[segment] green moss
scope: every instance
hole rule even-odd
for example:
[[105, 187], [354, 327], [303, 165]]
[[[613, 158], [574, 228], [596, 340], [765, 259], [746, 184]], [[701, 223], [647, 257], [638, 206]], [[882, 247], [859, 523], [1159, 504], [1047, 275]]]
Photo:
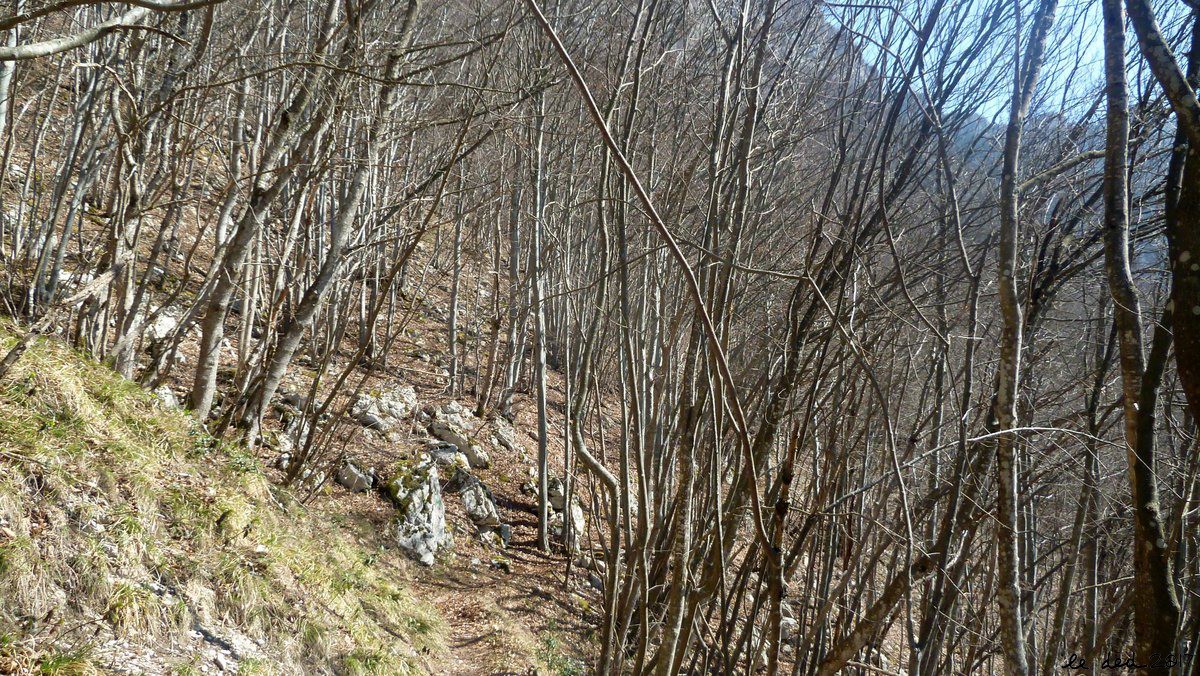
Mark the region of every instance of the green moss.
[[409, 506], [409, 496], [418, 487], [428, 481], [433, 464], [415, 459], [398, 461], [391, 474], [392, 478], [385, 483], [385, 493], [397, 506], [401, 513], [405, 512]]
[[28, 560], [33, 550], [33, 544], [31, 538], [27, 536], [16, 536], [0, 543], [0, 581], [9, 573], [15, 570], [19, 570]]

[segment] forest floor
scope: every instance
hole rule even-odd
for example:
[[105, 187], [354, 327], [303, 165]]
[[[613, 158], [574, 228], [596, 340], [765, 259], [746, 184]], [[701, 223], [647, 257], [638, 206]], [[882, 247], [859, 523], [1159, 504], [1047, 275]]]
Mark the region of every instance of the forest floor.
[[[519, 486], [529, 480], [530, 459], [491, 448], [492, 467], [474, 472], [493, 493], [502, 522], [512, 526], [512, 539], [505, 549], [496, 549], [480, 541], [460, 499], [452, 495], [444, 496], [448, 523], [455, 536], [454, 551], [428, 570], [404, 561], [412, 593], [436, 609], [445, 624], [444, 651], [424, 656], [424, 665], [430, 673], [475, 675], [510, 674], [582, 674], [594, 647], [594, 629], [599, 619], [600, 593], [588, 583], [587, 570], [574, 565], [569, 579], [564, 577], [566, 559], [561, 547], [545, 553], [537, 547], [536, 499], [523, 494]], [[354, 494], [333, 483], [312, 500], [309, 507], [323, 514], [336, 515], [363, 547], [378, 547], [394, 518], [394, 508], [375, 493]], [[417, 445], [416, 439], [404, 443], [352, 444], [344, 450], [366, 466], [385, 462], [391, 457], [391, 448]], [[267, 453], [261, 459], [269, 465]]]
[[[212, 441], [186, 413], [163, 406], [154, 396], [52, 338], [38, 340], [0, 387], [0, 673], [290, 674], [295, 673], [580, 674], [591, 649], [598, 594], [581, 571], [563, 584], [564, 557], [537, 550], [533, 500], [519, 492], [528, 459], [494, 454], [494, 465], [479, 475], [492, 489], [503, 518], [515, 530], [508, 549], [491, 549], [478, 540], [457, 496], [446, 496], [447, 519], [456, 534], [454, 552], [427, 569], [407, 559], [388, 540], [395, 509], [374, 493], [352, 494], [332, 483], [301, 504], [299, 493], [281, 488], [265, 447], [257, 459], [238, 445]], [[0, 326], [0, 351], [12, 345], [12, 333]], [[350, 444], [347, 453], [368, 453], [362, 444]]]
[[[236, 445], [217, 444], [218, 455], [197, 457], [194, 419], [170, 410], [171, 432], [146, 438], [141, 432], [160, 426], [158, 403], [146, 392], [51, 338], [39, 341], [0, 390], [0, 409], [13, 415], [0, 434], [0, 514], [0, 673], [18, 673], [59, 660], [71, 670], [129, 673], [214, 673], [221, 670], [213, 643], [180, 620], [172, 627], [157, 609], [123, 625], [115, 620], [124, 601], [112, 595], [131, 594], [157, 608], [173, 598], [155, 591], [164, 567], [215, 598], [211, 623], [246, 649], [236, 671], [253, 674], [261, 656], [264, 673], [309, 673], [318, 662], [340, 673], [394, 673], [398, 664], [437, 674], [582, 674], [594, 647], [600, 595], [578, 565], [565, 580], [566, 555], [538, 549], [535, 499], [520, 491], [535, 463], [537, 408], [526, 390], [515, 393], [510, 420], [525, 450], [515, 453], [491, 447], [492, 466], [475, 472], [493, 494], [503, 522], [513, 526], [510, 546], [500, 551], [480, 542], [458, 496], [445, 495], [447, 520], [455, 534], [454, 552], [427, 569], [404, 558], [389, 541], [395, 509], [378, 493], [352, 494], [331, 480], [314, 492], [303, 486], [281, 491], [282, 472], [274, 467], [279, 450], [262, 443], [250, 458]], [[474, 409], [474, 392], [449, 395], [445, 373], [449, 275], [422, 244], [402, 295], [406, 308], [391, 329], [401, 334], [380, 367], [355, 367], [351, 382], [364, 379], [364, 392], [413, 385], [422, 407], [436, 408], [453, 399]], [[331, 450], [318, 460], [329, 475], [344, 456], [383, 472], [424, 445], [429, 434], [415, 426], [388, 440], [351, 422], [340, 426]], [[271, 523], [271, 537], [289, 540], [294, 558], [257, 553], [262, 537], [217, 538], [208, 512], [231, 507], [241, 519]], [[175, 260], [164, 262], [167, 294], [158, 301], [177, 313], [194, 301], [195, 281]], [[475, 290], [459, 307], [460, 332], [483, 332], [492, 291], [464, 277], [464, 287]], [[75, 474], [132, 488], [112, 490], [103, 508], [85, 507], [89, 518], [78, 524]], [[196, 328], [186, 333], [166, 386], [183, 401], [196, 357]], [[76, 620], [96, 629], [91, 639], [62, 643], [62, 623], [22, 625], [47, 612], [55, 614], [70, 605]], [[86, 532], [93, 520], [103, 529], [135, 512], [138, 537], [124, 535], [137, 553], [128, 566], [116, 562], [128, 553], [109, 531]], [[563, 429], [563, 384], [557, 372], [548, 376], [550, 429]], [[312, 361], [299, 354], [282, 388], [306, 393], [313, 377]], [[31, 491], [21, 481], [48, 473], [29, 469], [45, 465], [61, 483], [57, 491]], [[397, 607], [385, 609], [410, 627], [399, 632], [368, 597], [383, 589]], [[119, 454], [78, 454], [76, 449], [110, 449], [113, 425], [131, 440]], [[485, 367], [486, 355], [463, 354], [460, 362], [471, 383]], [[68, 536], [49, 544], [37, 520], [62, 522]], [[549, 439], [552, 471], [562, 477], [563, 440]], [[237, 360], [240, 332], [229, 330], [222, 364]], [[49, 553], [74, 562], [65, 568], [31, 563]], [[617, 443], [616, 416], [604, 408], [605, 436]], [[0, 350], [10, 344], [18, 328], [0, 322]], [[577, 485], [586, 514], [594, 512], [585, 480]], [[75, 587], [91, 574], [120, 581], [98, 580], [82, 595]], [[314, 566], [343, 582], [309, 581]], [[189, 489], [186, 505], [167, 504], [182, 485]], [[142, 556], [160, 550], [175, 552], [169, 564]], [[278, 432], [280, 421], [273, 415], [264, 422], [265, 438]], [[190, 266], [193, 273], [204, 268], [209, 252], [202, 249]], [[347, 353], [339, 348], [333, 358], [332, 373], [344, 367]], [[188, 532], [163, 534], [160, 516]], [[223, 392], [229, 392], [229, 370], [222, 373]], [[95, 224], [86, 221], [80, 229], [94, 236]], [[235, 494], [247, 484], [251, 500]], [[68, 270], [68, 287], [81, 282]], [[195, 571], [201, 561], [215, 570]]]

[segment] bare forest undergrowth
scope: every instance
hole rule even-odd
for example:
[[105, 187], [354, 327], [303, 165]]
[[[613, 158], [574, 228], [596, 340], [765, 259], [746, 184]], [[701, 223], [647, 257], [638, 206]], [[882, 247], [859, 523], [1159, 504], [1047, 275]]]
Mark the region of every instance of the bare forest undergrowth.
[[1200, 9], [1190, 0], [985, 0], [628, 2], [407, 0], [0, 0], [0, 672], [610, 674], [1043, 674], [1118, 669], [1156, 676], [1200, 676]]
[[[0, 456], [6, 479], [0, 490], [0, 569], [6, 611], [0, 617], [0, 672], [91, 673], [96, 669], [121, 673], [270, 673], [335, 670], [341, 673], [392, 673], [399, 671], [474, 674], [581, 671], [593, 636], [598, 592], [578, 577], [564, 584], [562, 555], [544, 555], [536, 546], [536, 510], [532, 500], [504, 478], [527, 473], [527, 458], [497, 458], [493, 468], [496, 503], [515, 530], [509, 548], [499, 551], [473, 540], [475, 528], [459, 504], [447, 504], [448, 519], [458, 538], [455, 552], [429, 569], [414, 566], [386, 537], [395, 508], [377, 494], [352, 494], [336, 484], [325, 485], [301, 505], [299, 494], [277, 489], [283, 473], [270, 469], [274, 456], [254, 460], [236, 446], [211, 446], [186, 417], [102, 367], [50, 341], [26, 354], [0, 399], [5, 445]], [[348, 451], [370, 459], [370, 450], [351, 444]]]

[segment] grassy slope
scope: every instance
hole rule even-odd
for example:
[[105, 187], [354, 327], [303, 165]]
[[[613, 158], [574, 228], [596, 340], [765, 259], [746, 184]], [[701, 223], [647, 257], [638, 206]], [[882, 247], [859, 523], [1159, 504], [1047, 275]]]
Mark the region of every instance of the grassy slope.
[[[404, 673], [424, 670], [425, 658], [444, 651], [444, 625], [435, 611], [410, 597], [394, 566], [374, 566], [377, 557], [395, 555], [366, 549], [268, 483], [254, 459], [233, 448], [214, 447], [182, 412], [163, 409], [150, 394], [52, 340], [39, 341], [0, 385], [0, 673], [96, 673], [114, 662], [105, 647], [113, 642], [146, 647], [165, 657], [164, 670], [190, 674], [210, 665], [213, 647], [192, 632], [197, 622], [208, 632], [242, 647], [241, 673]], [[0, 328], [0, 355], [14, 343], [12, 335]]]

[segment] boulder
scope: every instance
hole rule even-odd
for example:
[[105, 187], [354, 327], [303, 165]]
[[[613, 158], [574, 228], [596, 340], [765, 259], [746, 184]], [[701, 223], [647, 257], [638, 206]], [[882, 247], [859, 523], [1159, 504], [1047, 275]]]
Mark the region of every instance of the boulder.
[[[586, 524], [583, 512], [581, 507], [577, 501], [573, 500], [570, 509], [572, 528], [572, 532], [576, 549], [584, 531]], [[551, 535], [556, 539], [561, 539], [563, 533], [564, 523], [564, 512], [556, 512], [550, 516], [548, 524]]]
[[282, 404], [293, 407], [297, 409], [302, 410], [306, 408], [308, 399], [305, 395], [289, 390], [280, 390], [280, 399]]
[[478, 421], [471, 412], [456, 401], [447, 402], [440, 410], [434, 412], [430, 425], [430, 429], [434, 436], [443, 441], [454, 444], [461, 450], [470, 445], [474, 434], [478, 426]]
[[370, 472], [364, 470], [356, 463], [348, 458], [342, 465], [335, 476], [336, 482], [351, 491], [356, 493], [369, 491], [372, 487], [374, 483], [374, 478]]
[[364, 411], [356, 415], [356, 420], [365, 428], [381, 432], [389, 432], [392, 428], [392, 423], [388, 420], [372, 412]]
[[456, 465], [451, 468], [447, 468], [447, 472], [452, 472], [450, 479], [446, 481], [443, 487], [443, 492], [451, 494], [458, 494], [469, 488], [479, 480], [469, 472], [469, 468], [461, 465]]
[[602, 575], [606, 574], [607, 564], [603, 559], [597, 559], [591, 555], [584, 555], [576, 559], [575, 565], [584, 569], [596, 572]]
[[504, 549], [505, 545], [500, 534], [494, 528], [482, 528], [479, 533], [480, 541], [485, 545], [495, 549]]
[[481, 469], [489, 468], [491, 464], [490, 460], [490, 456], [482, 447], [473, 444], [464, 448], [463, 452], [472, 468]]
[[171, 408], [177, 408], [181, 405], [173, 391], [167, 385], [163, 385], [152, 391], [164, 407]]
[[604, 589], [604, 579], [594, 572], [588, 572], [588, 583], [597, 591], [603, 593]]
[[518, 439], [516, 432], [510, 423], [502, 417], [497, 416], [492, 420], [493, 430], [493, 443], [497, 446], [505, 449], [522, 457], [525, 455], [525, 451]]
[[429, 432], [438, 439], [455, 445], [466, 457], [471, 467], [479, 469], [487, 468], [491, 465], [490, 458], [485, 449], [475, 443], [474, 435], [481, 425], [480, 421], [468, 410], [456, 401], [451, 401], [443, 406], [429, 424]]
[[145, 339], [152, 343], [157, 343], [165, 339], [176, 329], [179, 324], [179, 311], [172, 309], [167, 309], [159, 313], [153, 320], [146, 324], [143, 330], [143, 335]]
[[490, 492], [477, 478], [461, 490], [461, 497], [468, 516], [479, 527], [495, 527], [500, 526], [500, 520], [497, 508]]
[[469, 469], [469, 462], [464, 454], [459, 451], [456, 445], [444, 442], [436, 441], [431, 441], [426, 444], [424, 451], [431, 456], [440, 467], [447, 468], [453, 468], [460, 467], [463, 469]]
[[283, 428], [275, 436], [276, 448], [281, 453], [291, 453], [298, 444], [302, 445], [307, 437], [309, 431], [309, 427], [304, 416], [287, 411], [282, 418]]
[[481, 542], [496, 549], [506, 549], [511, 542], [512, 536], [512, 527], [508, 524], [501, 524], [497, 526], [485, 526], [479, 528], [479, 537]]
[[386, 432], [411, 414], [416, 408], [418, 403], [415, 389], [410, 386], [401, 386], [376, 395], [368, 394], [359, 394], [351, 409], [351, 415], [363, 426], [377, 431]]
[[548, 499], [554, 510], [561, 511], [564, 509], [565, 499], [565, 488], [563, 482], [556, 477], [550, 477], [547, 483]]
[[402, 464], [395, 474], [386, 484], [386, 493], [397, 506], [399, 513], [394, 529], [394, 537], [401, 550], [424, 565], [432, 565], [436, 554], [453, 543], [446, 526], [445, 511], [438, 475], [436, 462], [426, 454], [416, 460]]

